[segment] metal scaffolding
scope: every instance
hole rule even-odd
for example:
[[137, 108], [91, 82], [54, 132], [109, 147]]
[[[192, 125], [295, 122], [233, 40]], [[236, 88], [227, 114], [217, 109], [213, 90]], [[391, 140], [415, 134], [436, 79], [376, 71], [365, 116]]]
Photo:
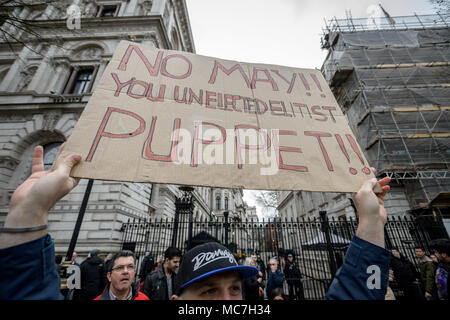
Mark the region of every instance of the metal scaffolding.
[[437, 15], [377, 18], [374, 24], [367, 19], [354, 19], [347, 13], [347, 19], [332, 19], [323, 30], [322, 47], [328, 50], [328, 55], [322, 67], [322, 71], [337, 99], [368, 160], [377, 170], [377, 175], [388, 175], [399, 184], [404, 185], [411, 206], [430, 201], [438, 192], [450, 191], [450, 18]]

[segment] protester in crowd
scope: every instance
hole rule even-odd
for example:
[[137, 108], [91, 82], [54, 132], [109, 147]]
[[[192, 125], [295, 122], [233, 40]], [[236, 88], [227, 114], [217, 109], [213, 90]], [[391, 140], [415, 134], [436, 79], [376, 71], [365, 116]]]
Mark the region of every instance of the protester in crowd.
[[432, 261], [425, 253], [424, 248], [417, 246], [419, 247], [415, 247], [415, 253], [418, 258], [418, 263], [420, 274], [421, 288], [424, 294], [424, 298], [427, 300], [437, 300], [437, 289], [435, 281], [436, 272], [436, 268]]
[[278, 287], [273, 290], [272, 291], [269, 297], [269, 300], [288, 300], [285, 294], [284, 293], [282, 288]]
[[95, 298], [94, 300], [149, 300], [147, 296], [138, 290], [138, 285], [134, 283], [136, 271], [136, 260], [134, 255], [131, 251], [125, 250], [113, 255], [106, 264], [108, 269], [107, 274], [108, 283], [102, 294]]
[[252, 266], [243, 265], [239, 265], [230, 250], [216, 242], [208, 242], [197, 246], [185, 253], [175, 280], [175, 294], [170, 298], [173, 300], [243, 300], [243, 295], [242, 282], [246, 279], [257, 275], [258, 269]]
[[102, 274], [102, 280], [103, 286], [106, 286], [108, 284], [108, 280], [107, 275], [109, 269], [109, 264], [112, 263], [112, 259], [114, 255], [113, 253], [108, 253], [104, 259], [103, 261]]
[[250, 264], [248, 265], [256, 267], [258, 269], [258, 273], [256, 276], [258, 284], [259, 290], [258, 296], [260, 301], [264, 299], [265, 278], [265, 274], [266, 274], [263, 262], [261, 258], [256, 252], [252, 252], [250, 256]]
[[264, 263], [260, 255], [254, 252], [254, 253], [251, 254], [251, 257], [254, 264], [262, 274], [263, 276], [263, 281], [267, 280], [266, 279], [265, 277], [266, 273], [266, 269], [264, 265]]
[[98, 255], [100, 254], [100, 250], [94, 248], [89, 254], [87, 258], [81, 263], [80, 267], [81, 277], [81, 281], [80, 300], [91, 300], [98, 296], [104, 289], [106, 284], [104, 274], [104, 262]]
[[74, 251], [72, 254], [71, 262], [71, 266], [72, 265], [80, 266], [78, 262], [77, 264], [77, 256], [78, 258], [77, 252]]
[[397, 285], [399, 290], [403, 293], [402, 298], [409, 300], [420, 300], [421, 296], [417, 294], [416, 281], [416, 276], [417, 272], [415, 267], [413, 263], [403, 256], [397, 248], [394, 248], [390, 251], [392, 252], [391, 262], [390, 266], [393, 271], [393, 278]]
[[287, 260], [285, 264], [284, 273], [288, 285], [289, 295], [289, 299], [292, 300], [296, 299], [297, 300], [304, 300], [302, 277], [299, 266], [296, 261], [293, 253], [288, 253]]
[[170, 247], [165, 251], [164, 258], [164, 262], [157, 270], [153, 271], [146, 277], [142, 290], [151, 300], [169, 300], [173, 294], [174, 290], [174, 279], [176, 270], [179, 266], [181, 257], [181, 251], [176, 248]]
[[[245, 300], [251, 301], [255, 301], [260, 300], [262, 295], [262, 300], [263, 298], [263, 292], [261, 288], [260, 287], [260, 283], [261, 277], [257, 277], [262, 273], [259, 270], [258, 272], [255, 276], [249, 277], [243, 280], [243, 286], [245, 298]], [[255, 267], [255, 263], [253, 259], [251, 257], [247, 257], [246, 259], [245, 257], [244, 265], [248, 266], [252, 266]]]
[[448, 276], [450, 272], [450, 239], [435, 239], [430, 242], [430, 246], [438, 260], [439, 261], [436, 272], [436, 283], [438, 291], [438, 296], [440, 300], [448, 300], [449, 285]]
[[253, 252], [250, 256], [252, 263], [251, 265], [256, 267], [259, 271], [257, 276], [259, 285], [262, 290], [264, 291], [265, 286], [266, 274], [266, 269], [264, 265], [264, 263], [259, 255], [255, 252]]
[[144, 282], [148, 274], [152, 272], [155, 267], [155, 264], [154, 259], [150, 251], [146, 251], [145, 254], [145, 255], [141, 263], [139, 276], [140, 280], [140, 282]]
[[435, 266], [437, 267], [439, 263], [439, 261], [436, 255], [435, 254], [431, 254], [430, 257], [430, 258]]
[[268, 298], [271, 296], [273, 290], [278, 287], [282, 288], [283, 286], [284, 276], [282, 272], [278, 268], [278, 262], [275, 258], [271, 258], [269, 261], [269, 268], [267, 282], [266, 290], [266, 294]]
[[[42, 146], [36, 147], [33, 154], [31, 176], [16, 189], [11, 198], [9, 210], [4, 222], [4, 227], [0, 228], [0, 263], [3, 268], [0, 280], [0, 300], [11, 299], [31, 299], [38, 300], [63, 298], [59, 291], [60, 281], [54, 261], [55, 252], [53, 243], [47, 231], [48, 212], [56, 203], [76, 186], [80, 179], [70, 177], [70, 171], [81, 159], [80, 155], [70, 154], [62, 158], [60, 156], [63, 144], [51, 169], [44, 171]], [[384, 248], [384, 228], [387, 218], [383, 203], [383, 198], [389, 190], [390, 178], [386, 177], [377, 181], [375, 178], [367, 180], [352, 198], [359, 218], [357, 230], [348, 249], [343, 265], [336, 274], [327, 294], [327, 299], [358, 299], [381, 300], [385, 297], [390, 257], [390, 252]], [[213, 282], [234, 280], [235, 285], [232, 290], [235, 296], [242, 298], [240, 273], [236, 274], [231, 270], [225, 270], [217, 264], [226, 260], [220, 259], [209, 264], [193, 264], [193, 259], [204, 252], [195, 252], [186, 259], [186, 272], [180, 272], [184, 277], [180, 281], [180, 291], [172, 298], [188, 298], [195, 288], [203, 288]], [[368, 267], [378, 266], [380, 278], [379, 286], [367, 286], [372, 276], [367, 273]], [[238, 266], [242, 268], [252, 268], [252, 272], [245, 272], [250, 276], [255, 275], [258, 269], [248, 266]], [[378, 184], [383, 192], [376, 194], [372, 190]], [[213, 292], [208, 290], [201, 297], [208, 299]], [[237, 266], [236, 262], [231, 261], [233, 268]], [[203, 273], [207, 269], [213, 273]], [[204, 286], [197, 286], [201, 282]], [[207, 250], [204, 246], [201, 250]]]

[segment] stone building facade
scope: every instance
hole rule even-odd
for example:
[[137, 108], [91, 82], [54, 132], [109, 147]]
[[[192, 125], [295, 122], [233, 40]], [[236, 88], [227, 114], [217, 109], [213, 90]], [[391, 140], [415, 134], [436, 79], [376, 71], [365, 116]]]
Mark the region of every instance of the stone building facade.
[[[67, 140], [119, 42], [124, 39], [165, 49], [178, 50], [196, 53], [185, 0], [101, 0], [75, 1], [71, 4], [64, 1], [43, 2], [31, 1], [22, 7], [12, 7], [4, 16], [2, 30], [11, 35], [0, 39], [0, 225], [4, 221], [12, 193], [31, 173], [31, 157], [34, 147], [38, 145], [44, 146], [44, 161], [49, 169], [61, 143]], [[118, 251], [122, 240], [121, 225], [130, 218], [171, 217], [175, 214], [175, 197], [181, 194], [176, 185], [116, 182], [95, 180], [75, 250], [82, 257], [95, 247], [105, 253]], [[74, 190], [54, 206], [49, 215], [49, 231], [55, 242], [56, 254], [66, 254], [88, 181], [83, 178]], [[246, 205], [242, 198], [242, 191], [199, 187], [194, 190], [196, 205], [194, 219], [221, 214], [227, 207], [232, 218], [245, 216]], [[12, 15], [31, 24], [35, 34], [12, 25], [8, 22], [7, 15]]]

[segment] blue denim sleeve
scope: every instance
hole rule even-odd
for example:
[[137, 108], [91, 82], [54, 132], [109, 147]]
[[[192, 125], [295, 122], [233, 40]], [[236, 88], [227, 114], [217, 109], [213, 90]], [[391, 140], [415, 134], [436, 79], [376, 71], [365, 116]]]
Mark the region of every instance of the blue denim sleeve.
[[342, 267], [338, 270], [325, 297], [330, 300], [384, 300], [388, 283], [389, 266], [391, 257], [390, 251], [366, 241], [354, 235], [347, 252]]
[[0, 300], [58, 300], [63, 299], [60, 289], [60, 278], [56, 270], [54, 244], [49, 235], [45, 236], [32, 241], [4, 249], [0, 249], [0, 264], [2, 268], [2, 273], [0, 279]]

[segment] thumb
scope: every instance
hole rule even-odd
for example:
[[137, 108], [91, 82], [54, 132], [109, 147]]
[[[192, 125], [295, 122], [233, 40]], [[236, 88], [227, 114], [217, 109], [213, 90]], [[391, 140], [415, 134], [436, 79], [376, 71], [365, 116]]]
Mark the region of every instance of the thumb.
[[70, 154], [64, 158], [58, 169], [61, 170], [61, 171], [64, 175], [69, 176], [71, 171], [73, 167], [81, 161], [81, 155], [77, 154]]
[[377, 180], [376, 178], [372, 178], [365, 181], [360, 190], [368, 192], [368, 191], [372, 191], [376, 184], [377, 184]]

